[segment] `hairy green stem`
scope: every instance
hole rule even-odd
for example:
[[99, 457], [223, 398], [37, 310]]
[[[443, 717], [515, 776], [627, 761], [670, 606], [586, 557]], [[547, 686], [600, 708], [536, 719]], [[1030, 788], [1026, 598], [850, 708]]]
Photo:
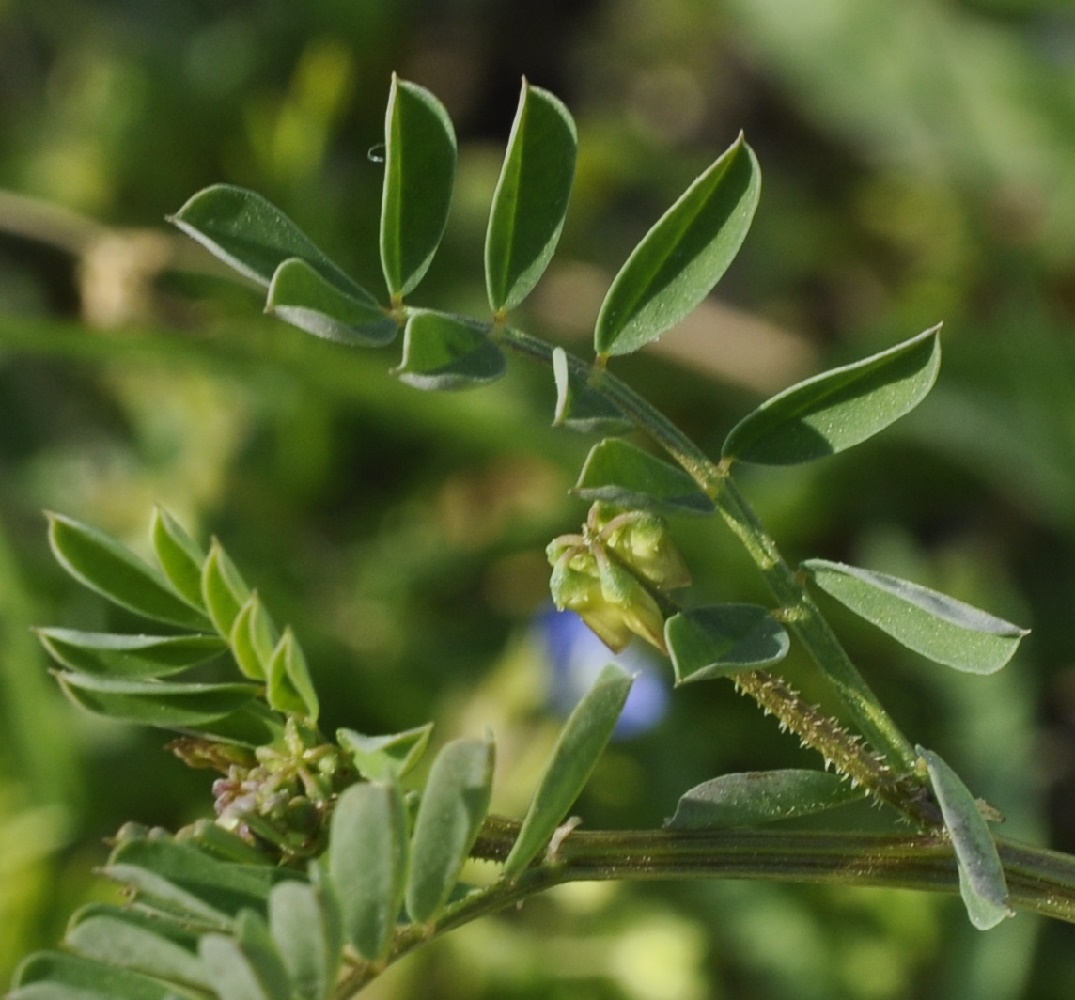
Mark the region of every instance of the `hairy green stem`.
[[[501, 881], [476, 891], [449, 907], [432, 930], [407, 927], [398, 932], [387, 959], [375, 966], [358, 960], [348, 965], [335, 994], [342, 1000], [353, 995], [387, 966], [427, 941], [478, 918], [515, 905], [554, 886], [579, 881], [651, 881], [693, 878], [734, 879], [865, 886], [959, 894], [959, 878], [954, 850], [943, 834], [905, 835], [752, 831], [574, 831], [566, 836], [554, 852], [510, 882]], [[1075, 857], [996, 838], [1013, 909], [1075, 923]], [[484, 860], [503, 861], [520, 829], [517, 821], [490, 816], [471, 855]]]

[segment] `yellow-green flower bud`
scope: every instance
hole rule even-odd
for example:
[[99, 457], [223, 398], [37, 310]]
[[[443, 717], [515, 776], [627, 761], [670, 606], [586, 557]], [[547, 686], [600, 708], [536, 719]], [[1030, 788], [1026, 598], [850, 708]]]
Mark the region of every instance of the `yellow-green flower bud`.
[[682, 555], [672, 539], [665, 521], [653, 512], [638, 510], [620, 512], [598, 502], [592, 511], [590, 523], [599, 530], [604, 543], [625, 564], [647, 581], [662, 590], [669, 590], [689, 585], [691, 578], [690, 572]]

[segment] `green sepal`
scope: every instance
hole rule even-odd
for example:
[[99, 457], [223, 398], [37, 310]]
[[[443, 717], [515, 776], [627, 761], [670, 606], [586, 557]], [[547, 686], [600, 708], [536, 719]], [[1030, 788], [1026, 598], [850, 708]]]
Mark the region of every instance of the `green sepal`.
[[423, 87], [400, 79], [394, 73], [387, 106], [385, 125], [385, 154], [380, 237], [382, 268], [388, 289], [393, 299], [400, 299], [413, 291], [427, 271], [443, 235], [448, 215], [454, 182], [457, 153], [456, 137], [450, 117], [435, 96]]
[[[269, 901], [269, 921], [274, 940], [288, 971], [295, 997], [299, 1000], [328, 1000], [332, 997], [343, 950], [343, 934], [338, 902], [327, 886], [318, 881], [307, 883], [295, 881], [281, 883], [273, 887]], [[319, 870], [315, 865], [311, 867], [311, 875], [315, 877]]]
[[599, 312], [595, 332], [595, 350], [601, 355], [619, 355], [636, 351], [674, 326], [707, 296], [735, 258], [751, 224], [760, 193], [760, 172], [755, 156], [741, 136], [723, 155], [701, 174], [643, 238], [614, 279]]
[[523, 80], [519, 104], [509, 138], [504, 163], [493, 197], [485, 245], [485, 271], [489, 302], [493, 313], [515, 309], [529, 293], [544, 272], [554, 252], [564, 224], [574, 176], [578, 139], [574, 121], [565, 106], [552, 94]]
[[663, 824], [669, 829], [721, 829], [745, 827], [822, 812], [864, 798], [865, 791], [837, 775], [820, 771], [787, 769], [770, 771], [726, 774], [697, 785], [680, 797], [675, 814]]
[[335, 734], [337, 742], [349, 756], [355, 768], [367, 781], [388, 782], [397, 780], [409, 772], [418, 762], [426, 750], [433, 727], [433, 722], [423, 726], [393, 734], [376, 736], [368, 736], [349, 729], [338, 729]]
[[270, 705], [278, 711], [302, 713], [313, 723], [317, 722], [319, 711], [319, 700], [310, 675], [304, 654], [291, 629], [287, 628], [274, 649], [268, 665], [267, 699]]
[[411, 860], [405, 895], [407, 911], [417, 924], [431, 924], [440, 913], [458, 882], [460, 873], [489, 810], [495, 754], [493, 741], [457, 740], [447, 744], [434, 759], [415, 819], [411, 848]]
[[196, 193], [169, 220], [227, 264], [256, 283], [268, 288], [279, 265], [295, 257], [303, 260], [342, 291], [360, 299], [368, 294], [356, 284], [283, 212], [257, 193], [228, 184], [216, 184]]
[[989, 930], [1014, 913], [1010, 907], [1004, 870], [987, 823], [974, 798], [958, 776], [938, 755], [917, 745], [916, 750], [925, 760], [930, 780], [939, 804], [946, 829], [956, 854], [961, 896], [973, 926], [980, 930]]
[[1011, 659], [1027, 631], [1017, 626], [939, 592], [892, 576], [822, 559], [810, 559], [801, 564], [819, 587], [842, 604], [907, 647], [937, 663], [970, 673], [990, 674], [1000, 669]]
[[240, 611], [251, 595], [251, 591], [244, 581], [237, 568], [218, 541], [214, 539], [211, 544], [209, 554], [203, 567], [201, 586], [204, 605], [215, 628], [221, 636], [229, 637]]
[[12, 990], [5, 994], [5, 1000], [196, 1000], [204, 995], [195, 989], [187, 989], [129, 970], [58, 951], [34, 953], [21, 964], [15, 975]]
[[620, 665], [610, 664], [604, 667], [594, 684], [571, 713], [545, 766], [516, 840], [504, 864], [503, 877], [509, 881], [521, 874], [548, 845], [587, 781], [612, 735], [634, 680]]
[[707, 515], [716, 510], [713, 502], [684, 471], [645, 452], [628, 442], [615, 438], [606, 438], [593, 447], [586, 458], [582, 471], [573, 491], [582, 498], [605, 501], [618, 507], [651, 509], [663, 513]]
[[302, 259], [293, 258], [282, 262], [273, 274], [266, 301], [266, 312], [310, 334], [350, 346], [373, 347], [390, 343], [399, 331], [396, 321], [366, 292], [361, 297], [352, 289], [346, 291], [324, 277], [318, 270]]
[[160, 570], [149, 566], [114, 539], [94, 527], [52, 512], [49, 516], [49, 539], [55, 558], [68, 573], [85, 586], [114, 603], [146, 617], [179, 626], [201, 630], [209, 624], [206, 616], [180, 595]]
[[503, 352], [491, 339], [489, 326], [428, 310], [413, 310], [405, 326], [401, 364], [391, 372], [408, 385], [427, 390], [458, 390], [491, 383], [502, 377], [508, 368]]
[[63, 666], [78, 672], [128, 679], [141, 679], [167, 676], [186, 670], [219, 656], [228, 646], [216, 635], [203, 634], [160, 636], [84, 632], [60, 628], [37, 628], [35, 633], [47, 652]]
[[196, 953], [197, 935], [191, 930], [132, 908], [91, 904], [74, 915], [64, 940], [65, 946], [84, 957], [110, 965], [128, 969], [171, 982], [179, 982], [206, 989], [212, 989], [212, 982]]
[[665, 622], [665, 642], [674, 667], [677, 685], [688, 682], [731, 676], [743, 670], [767, 666], [780, 661], [786, 656], [790, 643], [787, 633], [766, 608], [758, 605], [739, 603], [729, 603], [692, 609], [672, 616]]
[[263, 917], [247, 909], [238, 915], [235, 935], [207, 934], [199, 942], [199, 955], [212, 977], [214, 991], [221, 1000], [292, 1000], [291, 985], [286, 965]]
[[940, 365], [939, 327], [934, 327], [892, 348], [845, 367], [836, 368], [801, 382], [768, 400], [733, 428], [723, 444], [724, 459], [771, 465], [789, 465], [821, 459], [865, 441], [914, 409], [934, 384]]
[[155, 507], [150, 528], [150, 539], [157, 559], [165, 575], [173, 587], [192, 605], [199, 608], [204, 608], [201, 590], [201, 574], [206, 555], [198, 544], [171, 514], [162, 508]]
[[634, 425], [617, 406], [589, 385], [585, 375], [572, 369], [567, 354], [562, 348], [556, 347], [553, 351], [552, 364], [557, 396], [553, 424], [584, 433], [596, 433], [614, 435], [626, 433], [633, 429]]
[[396, 784], [369, 783], [351, 786], [340, 795], [332, 818], [328, 869], [341, 908], [341, 916], [346, 938], [361, 956], [370, 961], [378, 961], [386, 955], [392, 941], [401, 907], [408, 864], [407, 820], [402, 793]]

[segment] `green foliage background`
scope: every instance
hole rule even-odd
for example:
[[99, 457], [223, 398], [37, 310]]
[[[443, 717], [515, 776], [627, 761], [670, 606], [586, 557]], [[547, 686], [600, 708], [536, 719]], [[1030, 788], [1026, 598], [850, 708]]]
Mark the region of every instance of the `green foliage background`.
[[[56, 940], [72, 907], [104, 889], [91, 879], [106, 837], [128, 818], [175, 828], [208, 807], [208, 781], [160, 751], [160, 736], [117, 728], [69, 708], [50, 679], [28, 626], [113, 627], [101, 603], [73, 589], [49, 560], [41, 508], [55, 508], [142, 545], [151, 503], [162, 501], [203, 538], [215, 532], [283, 619], [296, 623], [327, 706], [325, 725], [386, 732], [437, 719], [439, 740], [494, 728], [500, 748], [494, 808], [517, 815], [557, 728], [529, 623], [546, 598], [545, 542], [580, 522], [586, 506], [566, 495], [588, 442], [550, 428], [552, 380], [518, 367], [497, 386], [466, 395], [419, 394], [386, 376], [396, 351], [348, 352], [257, 316], [258, 298], [219, 276], [162, 218], [201, 186], [223, 179], [265, 193], [365, 284], [379, 284], [376, 241], [383, 106], [392, 69], [443, 99], [460, 130], [460, 178], [446, 240], [421, 293], [431, 305], [483, 311], [481, 237], [522, 75], [562, 97], [580, 123], [579, 177], [559, 254], [524, 312], [529, 326], [582, 351], [610, 277], [649, 224], [742, 128], [758, 153], [766, 179], [755, 228], [718, 295], [643, 357], [615, 362], [618, 370], [712, 450], [751, 403], [825, 366], [855, 359], [944, 320], [945, 363], [938, 386], [919, 411], [865, 448], [804, 469], [760, 473], [745, 485], [791, 558], [818, 555], [913, 577], [1034, 628], [1014, 664], [991, 678], [948, 677], [832, 610], [854, 656], [908, 733], [945, 754], [976, 791], [1005, 808], [1008, 834], [1075, 851], [1075, 409], [1075, 129], [1075, 12], [1047, 0], [597, 0], [527, 4], [478, 0], [263, 0], [222, 5], [194, 0], [8, 0], [0, 5], [0, 304], [0, 979], [27, 950]], [[367, 992], [372, 997], [504, 998], [1061, 998], [1075, 979], [1075, 931], [1023, 916], [984, 936], [969, 929], [957, 899], [770, 885], [695, 883], [651, 887], [575, 886], [473, 926], [403, 963]], [[809, 758], [722, 684], [676, 696], [659, 728], [615, 745], [580, 806], [588, 825], [658, 825], [688, 786], [726, 770], [787, 766]], [[756, 578], [721, 531], [682, 522], [675, 531], [714, 600], [758, 598]]]

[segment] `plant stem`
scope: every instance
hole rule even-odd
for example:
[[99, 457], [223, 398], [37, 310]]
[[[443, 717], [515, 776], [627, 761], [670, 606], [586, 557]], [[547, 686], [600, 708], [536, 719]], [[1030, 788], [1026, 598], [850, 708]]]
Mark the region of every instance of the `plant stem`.
[[[448, 907], [432, 931], [405, 926], [396, 936], [387, 960], [375, 966], [357, 961], [348, 966], [335, 995], [342, 1000], [353, 995], [388, 966], [428, 940], [482, 917], [528, 899], [558, 884], [583, 881], [649, 881], [694, 879], [733, 879], [864, 886], [959, 894], [959, 878], [954, 850], [943, 834], [907, 835], [749, 831], [573, 831], [559, 844], [554, 855], [527, 869], [515, 880], [479, 889]], [[1075, 857], [996, 838], [1013, 908], [1075, 924]], [[494, 816], [487, 820], [471, 856], [484, 860], [503, 861], [518, 834], [519, 822]]]
[[[719, 512], [755, 562], [779, 604], [781, 617], [798, 637], [832, 687], [851, 720], [894, 772], [904, 775], [913, 774], [918, 755], [861, 676], [798, 577], [785, 560], [729, 474], [727, 463], [716, 464], [658, 410], [621, 380], [603, 368], [596, 368], [568, 353], [568, 364], [573, 372], [588, 379], [591, 388], [603, 394], [674, 459], [715, 503]], [[541, 340], [509, 327], [501, 331], [500, 345], [551, 366], [553, 347]]]

